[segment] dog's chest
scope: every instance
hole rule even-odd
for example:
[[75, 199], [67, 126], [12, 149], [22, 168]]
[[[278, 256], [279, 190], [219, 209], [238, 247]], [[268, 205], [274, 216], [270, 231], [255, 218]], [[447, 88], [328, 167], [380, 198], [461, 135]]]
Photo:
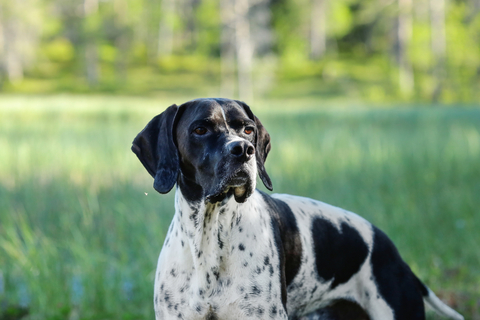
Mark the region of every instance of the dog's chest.
[[168, 234], [158, 262], [155, 289], [155, 308], [158, 319], [169, 319], [174, 317], [180, 319], [286, 319], [281, 297], [281, 279], [279, 264], [278, 251], [273, 240], [270, 218], [266, 210], [262, 211], [257, 208], [246, 206], [241, 206], [230, 209], [216, 212], [202, 220], [192, 222], [192, 226], [201, 226], [201, 232], [193, 230], [183, 222], [187, 210], [183, 211], [181, 217], [178, 210]]

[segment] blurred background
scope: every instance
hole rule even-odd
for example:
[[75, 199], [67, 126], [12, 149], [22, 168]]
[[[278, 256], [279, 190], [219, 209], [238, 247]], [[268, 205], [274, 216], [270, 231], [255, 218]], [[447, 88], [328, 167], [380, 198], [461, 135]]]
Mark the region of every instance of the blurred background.
[[480, 99], [480, 15], [480, 1], [474, 0], [250, 0], [0, 0], [0, 84], [2, 92], [11, 93], [115, 93], [141, 95], [182, 93], [236, 96], [249, 101], [254, 97], [277, 98], [306, 97], [317, 98], [347, 97], [369, 101], [475, 102]]
[[[480, 319], [480, 15], [480, 0], [70, 0], [0, 0], [0, 320], [25, 319], [69, 320], [88, 319], [153, 319], [153, 284], [156, 261], [173, 214], [173, 191], [167, 195], [156, 194], [151, 177], [129, 149], [134, 136], [156, 115], [172, 104], [200, 97], [217, 96], [243, 99], [262, 121], [272, 137], [272, 149], [266, 164], [275, 192], [295, 194], [314, 198], [358, 213], [385, 231], [392, 238], [406, 262], [433, 291], [468, 319]], [[427, 319], [440, 319], [430, 312]]]

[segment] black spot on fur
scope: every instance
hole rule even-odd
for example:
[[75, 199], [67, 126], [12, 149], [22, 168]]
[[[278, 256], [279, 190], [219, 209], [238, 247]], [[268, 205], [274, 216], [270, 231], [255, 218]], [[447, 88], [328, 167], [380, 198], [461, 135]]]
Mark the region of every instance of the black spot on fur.
[[218, 317], [212, 312], [211, 312], [206, 316], [205, 320], [218, 320]]
[[[260, 192], [269, 209], [269, 212], [271, 216], [271, 224], [274, 235], [275, 244], [280, 260], [282, 303], [286, 309], [287, 287], [297, 274], [301, 266], [302, 248], [300, 234], [295, 217], [289, 206], [285, 202], [273, 198], [262, 192]], [[268, 246], [272, 246], [271, 241]]]
[[345, 223], [341, 223], [339, 230], [328, 220], [318, 217], [312, 221], [312, 234], [314, 245], [315, 258], [318, 275], [322, 278], [326, 280], [334, 279], [331, 285], [332, 289], [339, 285], [348, 281], [353, 275], [357, 273], [368, 255], [368, 247], [356, 229]]
[[272, 277], [274, 273], [274, 269], [272, 265], [269, 266], [269, 271], [270, 277]]
[[241, 242], [238, 247], [240, 251], [244, 251], [245, 249], [245, 247]]
[[216, 280], [218, 281], [219, 279], [220, 274], [219, 273], [218, 268], [211, 267], [213, 268], [211, 269], [213, 274], [214, 274]]
[[251, 294], [254, 295], [260, 295], [262, 291], [257, 285], [253, 285], [251, 288]]
[[264, 311], [264, 310], [261, 306], [257, 308], [256, 313], [258, 317], [261, 317], [263, 315]]
[[274, 305], [273, 304], [270, 308], [270, 318], [275, 318], [277, 314], [277, 307]]
[[166, 292], [164, 294], [164, 299], [162, 299], [166, 302], [169, 302], [170, 298], [170, 293]]
[[392, 242], [382, 231], [374, 226], [374, 239], [371, 259], [372, 269], [372, 273], [377, 284], [380, 294], [395, 312], [395, 319], [410, 319], [421, 320], [425, 319], [424, 305], [422, 296], [427, 290], [424, 286], [413, 273], [409, 267], [401, 258], [396, 248]]
[[265, 256], [264, 259], [264, 263], [265, 265], [269, 265], [270, 263], [270, 258], [267, 256]]
[[345, 300], [339, 300], [324, 308], [318, 310], [304, 317], [304, 319], [310, 320], [317, 319], [347, 320], [370, 320], [370, 317], [366, 313], [357, 303]]
[[195, 211], [189, 216], [189, 219], [194, 223], [194, 227], [197, 228], [198, 226], [198, 218], [197, 220], [198, 213], [199, 212]]
[[220, 234], [220, 233], [219, 231], [217, 234], [217, 242], [218, 244], [220, 249], [223, 249], [224, 243], [221, 239]]

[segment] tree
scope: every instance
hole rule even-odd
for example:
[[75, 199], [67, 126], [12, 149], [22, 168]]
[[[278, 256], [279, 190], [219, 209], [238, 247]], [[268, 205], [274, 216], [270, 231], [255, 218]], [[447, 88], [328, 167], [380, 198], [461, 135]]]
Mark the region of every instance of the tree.
[[238, 84], [238, 92], [239, 98], [250, 102], [253, 98], [252, 83], [252, 74], [253, 48], [250, 35], [250, 30], [249, 13], [250, 5], [249, 0], [234, 0], [235, 24], [235, 45], [237, 62]]
[[327, 0], [311, 0], [311, 17], [310, 46], [310, 57], [313, 59], [318, 59], [322, 57], [325, 53], [327, 48], [326, 24], [326, 14]]
[[412, 66], [411, 66], [408, 55], [408, 49], [412, 35], [412, 0], [398, 0], [398, 5], [397, 36], [396, 52], [398, 67], [399, 65], [399, 85], [401, 93], [410, 98], [414, 88], [414, 82]]
[[24, 78], [24, 69], [34, 63], [35, 53], [37, 51], [42, 23], [42, 7], [40, 2], [35, 0], [20, 0], [16, 1], [4, 0], [0, 0], [0, 58], [1, 62], [0, 69], [0, 74], [4, 73], [8, 81], [13, 83], [19, 82]]
[[158, 43], [158, 56], [168, 56], [172, 54], [173, 50], [174, 31], [175, 9], [175, 0], [161, 0], [161, 16], [159, 24]]
[[227, 97], [233, 97], [235, 92], [235, 40], [235, 26], [234, 0], [220, 0], [221, 31], [221, 42], [220, 46], [221, 64], [221, 95]]
[[83, 16], [83, 31], [81, 35], [81, 47], [83, 48], [84, 64], [85, 75], [89, 86], [94, 86], [98, 84], [100, 75], [98, 51], [96, 39], [97, 33], [98, 32], [97, 21], [98, 17], [96, 17], [99, 9], [99, 5], [98, 0], [83, 0], [82, 12]]
[[445, 15], [445, 0], [430, 0], [430, 9], [431, 31], [431, 46], [434, 59], [433, 75], [436, 80], [436, 86], [432, 95], [432, 101], [438, 101], [442, 92], [445, 75], [446, 51], [446, 38]]

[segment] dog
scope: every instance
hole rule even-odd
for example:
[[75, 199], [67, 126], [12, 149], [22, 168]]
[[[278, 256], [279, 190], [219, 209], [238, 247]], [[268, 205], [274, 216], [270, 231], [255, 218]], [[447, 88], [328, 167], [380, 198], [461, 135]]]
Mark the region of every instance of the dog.
[[132, 150], [153, 178], [155, 190], [163, 194], [168, 193], [176, 183], [175, 213], [158, 260], [154, 289], [154, 305], [156, 319], [216, 320], [221, 319], [285, 319], [376, 320], [425, 319], [424, 301], [438, 313], [452, 319], [464, 319], [461, 315], [446, 305], [425, 285], [417, 278], [400, 256], [392, 241], [380, 230], [356, 214], [312, 199], [283, 194], [269, 195], [256, 189], [257, 174], [267, 189], [272, 190], [272, 183], [265, 168], [265, 161], [271, 148], [270, 137], [264, 126], [244, 102], [228, 99], [213, 98], [192, 100], [179, 106], [173, 105], [152, 119], [133, 141]]

